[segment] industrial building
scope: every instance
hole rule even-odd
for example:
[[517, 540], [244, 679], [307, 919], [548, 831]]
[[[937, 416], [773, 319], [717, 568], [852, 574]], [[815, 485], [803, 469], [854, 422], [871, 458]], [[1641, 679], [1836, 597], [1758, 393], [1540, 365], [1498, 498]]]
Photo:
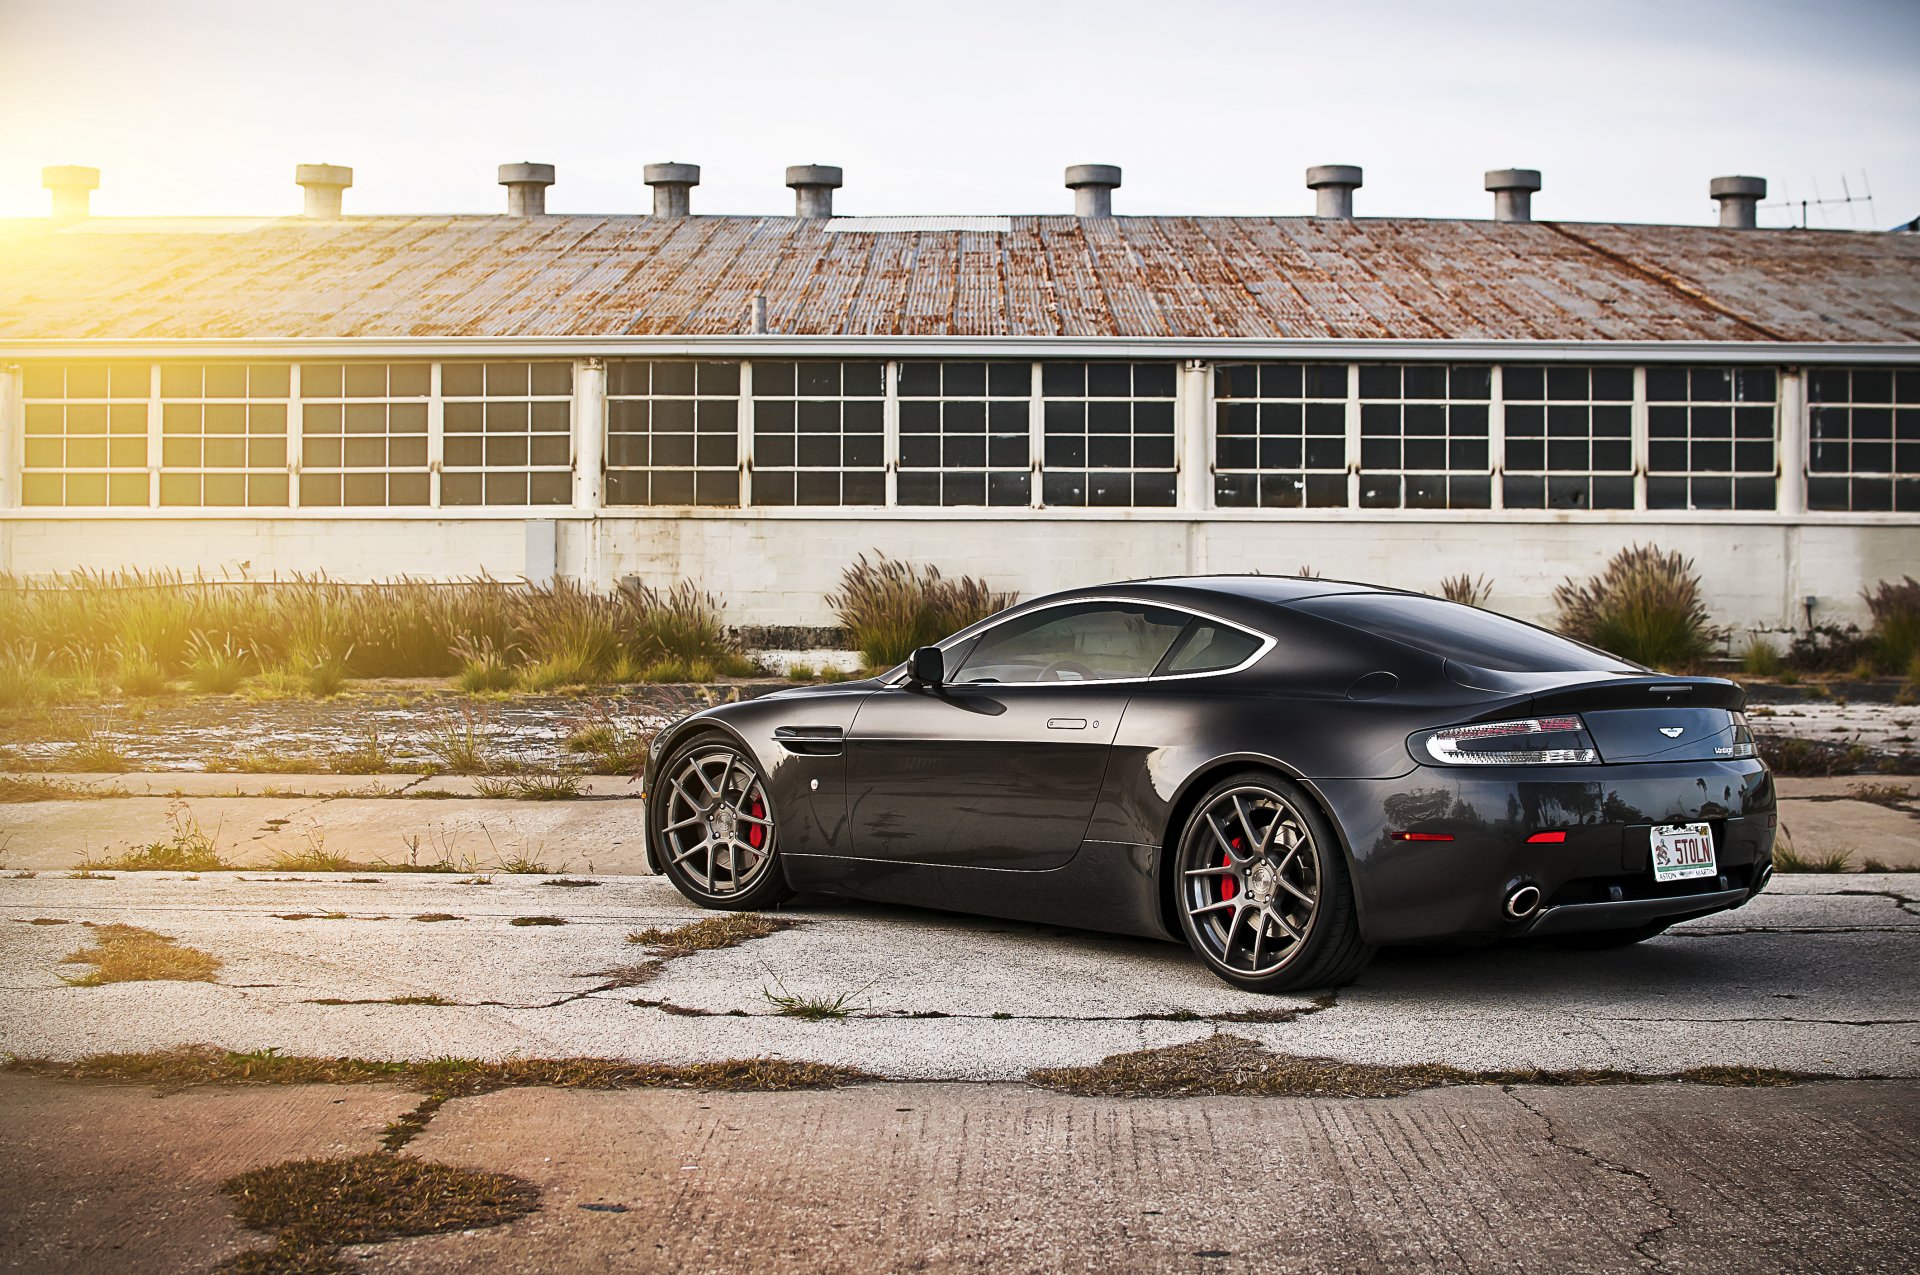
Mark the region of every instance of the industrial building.
[[696, 214], [696, 165], [650, 165], [651, 213], [547, 214], [550, 165], [502, 166], [507, 208], [497, 216], [350, 216], [350, 169], [302, 165], [305, 216], [123, 220], [86, 215], [94, 169], [47, 169], [53, 216], [0, 224], [0, 569], [25, 574], [132, 567], [216, 574], [453, 577], [698, 580], [740, 624], [825, 624], [824, 595], [854, 556], [877, 549], [1028, 594], [1110, 578], [1202, 571], [1314, 572], [1427, 590], [1457, 572], [1490, 577], [1496, 608], [1541, 619], [1561, 578], [1594, 571], [1626, 544], [1654, 542], [1697, 559], [1716, 621], [1745, 630], [1862, 619], [1862, 587], [1920, 569], [1920, 234], [1755, 229], [1759, 178], [1714, 178], [1718, 226], [1664, 226], [1534, 221], [1535, 170], [1488, 172], [1489, 220], [1356, 217], [1357, 167], [1312, 168], [1312, 216], [1119, 216], [1117, 167], [1069, 167], [1073, 211], [1055, 215], [864, 217], [835, 212], [839, 168], [793, 167], [794, 216]]

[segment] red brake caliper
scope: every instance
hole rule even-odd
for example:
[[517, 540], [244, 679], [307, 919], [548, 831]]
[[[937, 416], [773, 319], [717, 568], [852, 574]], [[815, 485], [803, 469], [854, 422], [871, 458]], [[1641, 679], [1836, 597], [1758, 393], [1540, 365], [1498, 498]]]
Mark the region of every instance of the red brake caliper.
[[[748, 844], [756, 850], [762, 848], [765, 838], [765, 827], [761, 824], [753, 824], [749, 826], [748, 837]], [[756, 819], [764, 818], [764, 803], [756, 797], [752, 803], [749, 813]]]
[[[1222, 884], [1221, 889], [1222, 901], [1231, 900], [1237, 894], [1237, 881], [1230, 875], [1224, 875], [1220, 878]], [[1240, 849], [1242, 841], [1238, 838], [1234, 838], [1231, 843], [1232, 847], [1236, 850]], [[1221, 867], [1230, 866], [1230, 856], [1223, 855]]]

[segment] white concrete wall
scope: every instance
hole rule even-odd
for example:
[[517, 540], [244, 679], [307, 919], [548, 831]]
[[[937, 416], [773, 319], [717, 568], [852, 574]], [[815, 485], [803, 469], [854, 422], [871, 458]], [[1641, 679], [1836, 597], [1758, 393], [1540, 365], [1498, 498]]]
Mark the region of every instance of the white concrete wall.
[[[824, 600], [846, 563], [877, 550], [978, 577], [1026, 596], [1103, 581], [1194, 572], [1315, 573], [1428, 591], [1459, 572], [1491, 577], [1494, 608], [1536, 621], [1551, 618], [1551, 590], [1567, 576], [1596, 573], [1611, 555], [1631, 543], [1653, 543], [1691, 555], [1703, 576], [1715, 622], [1738, 630], [1791, 628], [1804, 623], [1803, 596], [1815, 595], [1817, 621], [1866, 622], [1860, 591], [1878, 580], [1920, 573], [1920, 526], [1886, 517], [1794, 518], [1771, 515], [1563, 517], [1510, 513], [1315, 517], [1153, 513], [1091, 515], [1083, 511], [919, 511], [855, 516], [787, 510], [686, 513], [602, 512], [599, 516], [563, 515], [556, 521], [558, 574], [604, 587], [629, 575], [659, 586], [690, 578], [725, 599], [729, 621], [742, 624], [829, 624], [833, 620]], [[529, 570], [527, 519], [492, 516], [125, 517], [0, 513], [0, 569], [23, 574], [132, 567], [259, 577], [305, 573], [353, 582], [397, 577], [519, 579]]]

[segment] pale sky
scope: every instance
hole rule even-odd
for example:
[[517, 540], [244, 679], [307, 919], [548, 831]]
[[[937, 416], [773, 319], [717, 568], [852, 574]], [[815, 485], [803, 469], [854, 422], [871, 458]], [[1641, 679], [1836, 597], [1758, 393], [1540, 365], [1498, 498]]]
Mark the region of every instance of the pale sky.
[[[732, 0], [719, 4], [552, 0], [0, 0], [0, 216], [44, 216], [41, 166], [74, 163], [104, 170], [93, 208], [105, 215], [268, 215], [298, 212], [297, 162], [329, 162], [356, 170], [347, 213], [502, 212], [496, 165], [523, 159], [557, 164], [551, 212], [644, 212], [651, 204], [641, 165], [666, 159], [703, 165], [695, 213], [790, 213], [785, 165], [830, 162], [847, 170], [836, 211], [859, 214], [1069, 212], [1064, 165], [1099, 161], [1124, 167], [1117, 213], [1292, 214], [1312, 210], [1302, 171], [1315, 162], [1363, 165], [1359, 214], [1486, 218], [1485, 169], [1512, 166], [1544, 170], [1535, 216], [1565, 220], [1711, 222], [1708, 180], [1723, 173], [1767, 176], [1771, 201], [1873, 189], [1874, 205], [1813, 211], [1812, 225], [1888, 227], [1920, 213], [1920, 6], [1912, 0], [1643, 0], [1575, 5], [1527, 0], [1105, 3]], [[1762, 224], [1788, 225], [1788, 210], [1762, 208]]]

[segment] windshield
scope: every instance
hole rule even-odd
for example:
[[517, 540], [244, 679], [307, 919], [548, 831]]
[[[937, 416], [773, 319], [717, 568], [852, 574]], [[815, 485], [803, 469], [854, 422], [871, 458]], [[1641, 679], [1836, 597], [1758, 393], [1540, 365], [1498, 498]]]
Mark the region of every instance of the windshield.
[[1637, 668], [1570, 639], [1504, 616], [1431, 597], [1394, 594], [1347, 594], [1306, 599], [1293, 605], [1292, 609], [1338, 622], [1467, 665], [1500, 672], [1638, 672]]

